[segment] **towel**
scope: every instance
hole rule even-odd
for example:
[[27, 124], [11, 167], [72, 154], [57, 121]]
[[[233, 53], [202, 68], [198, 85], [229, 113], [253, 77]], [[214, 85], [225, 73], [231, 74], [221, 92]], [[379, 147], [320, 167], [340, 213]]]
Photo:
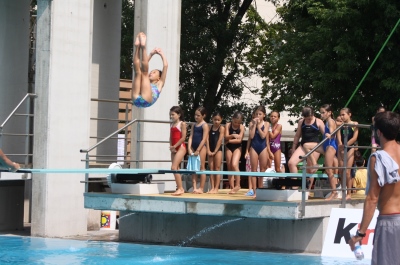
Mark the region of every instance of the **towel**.
[[199, 171], [200, 169], [200, 157], [199, 155], [195, 156], [193, 155], [189, 155], [188, 160], [187, 166], [187, 170], [195, 171]]
[[[372, 154], [369, 159], [368, 165], [369, 165], [371, 157], [374, 156], [376, 157], [375, 170], [378, 176], [378, 183], [381, 187], [387, 184], [392, 184], [400, 181], [400, 176], [398, 172], [399, 166], [390, 156], [387, 152], [383, 150], [379, 150]], [[367, 194], [369, 190], [371, 179], [371, 174], [368, 168], [368, 180], [366, 189], [365, 193]]]

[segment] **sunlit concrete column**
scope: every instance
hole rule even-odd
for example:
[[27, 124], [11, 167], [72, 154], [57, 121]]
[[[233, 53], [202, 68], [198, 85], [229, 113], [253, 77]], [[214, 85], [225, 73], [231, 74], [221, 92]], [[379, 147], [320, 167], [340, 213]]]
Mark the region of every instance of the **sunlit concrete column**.
[[[28, 71], [29, 49], [30, 0], [22, 0], [18, 1], [0, 1], [0, 96], [0, 125], [4, 122], [7, 117], [28, 92]], [[10, 154], [20, 154], [24, 153], [25, 143], [25, 137], [6, 136], [8, 137], [2, 141], [2, 148], [5, 153]], [[25, 133], [25, 117], [21, 116], [11, 118], [5, 125], [3, 133]], [[19, 156], [17, 157], [10, 157], [13, 161], [24, 162], [24, 157]], [[23, 105], [18, 111], [18, 113], [26, 113], [26, 105]]]
[[[121, 11], [122, 5], [121, 0], [104, 0], [102, 1], [93, 1], [93, 30], [92, 53], [91, 88], [92, 86], [91, 98], [102, 100], [119, 100], [120, 55], [121, 45]], [[100, 137], [99, 139], [91, 139], [91, 146], [95, 144], [103, 138], [118, 130], [118, 116], [119, 104], [114, 102], [96, 101], [91, 101], [91, 117], [98, 117], [99, 120], [91, 120], [91, 131], [90, 135]], [[90, 154], [117, 154], [117, 139], [112, 139], [105, 142]]]
[[[150, 0], [148, 1], [135, 1], [135, 26], [134, 33], [135, 37], [141, 31], [147, 35], [147, 49], [149, 53], [154, 47], [160, 47], [164, 52], [169, 64], [166, 82], [159, 99], [153, 106], [143, 109], [133, 108], [133, 117], [140, 119], [162, 120], [169, 121], [169, 109], [173, 106], [178, 104], [179, 80], [180, 40], [181, 0]], [[145, 160], [170, 160], [170, 153], [168, 143], [145, 143], [141, 144], [139, 157], [136, 156], [137, 147], [135, 142], [137, 138], [136, 131], [134, 126], [132, 134], [132, 157]], [[169, 124], [155, 124], [145, 123], [140, 125], [140, 140], [146, 140], [169, 141]], [[143, 164], [139, 167], [148, 168], [170, 168], [171, 162], [148, 162]], [[162, 61], [159, 56], [153, 56], [149, 65], [149, 70], [156, 69], [162, 69]], [[175, 182], [166, 182], [166, 189], [175, 189]], [[172, 179], [171, 175], [153, 176], [159, 179], [167, 178]], [[134, 162], [131, 166], [135, 167]]]
[[[34, 156], [33, 167], [38, 168], [82, 168], [80, 149], [89, 146], [90, 117], [92, 34], [92, 19], [93, 1], [67, 0], [38, 0], [37, 24], [36, 91], [38, 97], [35, 106]], [[33, 176], [32, 214], [32, 235], [50, 237], [86, 234], [87, 219], [83, 201], [84, 184], [79, 182], [85, 179], [83, 174], [45, 174]]]

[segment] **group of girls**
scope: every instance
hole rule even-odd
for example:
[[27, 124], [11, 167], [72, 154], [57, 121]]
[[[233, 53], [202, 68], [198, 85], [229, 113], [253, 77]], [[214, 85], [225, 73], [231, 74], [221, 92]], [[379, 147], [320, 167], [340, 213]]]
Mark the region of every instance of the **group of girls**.
[[[230, 122], [221, 127], [222, 117], [219, 112], [212, 113], [212, 125], [210, 126], [203, 120], [206, 116], [206, 111], [204, 107], [199, 107], [195, 112], [195, 121], [191, 127], [187, 148], [184, 142], [186, 138], [187, 125], [184, 121], [183, 112], [180, 107], [175, 106], [170, 109], [171, 128], [170, 131], [170, 147], [172, 164], [171, 169], [178, 170], [185, 154], [192, 155], [200, 157], [200, 170], [205, 170], [206, 155], [208, 158], [209, 170], [221, 170], [222, 160], [222, 142], [225, 141], [225, 155], [228, 171], [234, 171], [239, 172], [239, 165], [242, 152], [242, 141], [244, 136], [245, 128], [243, 124], [244, 117], [242, 113], [238, 112], [234, 113]], [[250, 157], [251, 171], [256, 172], [259, 170], [263, 173], [271, 164], [271, 159], [275, 159], [276, 172], [280, 172], [281, 168], [280, 166], [281, 154], [280, 141], [282, 126], [278, 124], [279, 118], [279, 113], [275, 111], [271, 113], [270, 118], [272, 126], [266, 120], [266, 112], [265, 107], [259, 106], [254, 110], [252, 119], [249, 125], [249, 136], [247, 154]], [[200, 181], [199, 186], [197, 175], [192, 175], [193, 193], [198, 194], [203, 193], [206, 179], [206, 175], [200, 175]], [[246, 195], [256, 197], [256, 187], [262, 187], [262, 178], [253, 177], [249, 177], [249, 190]], [[230, 188], [229, 194], [237, 193], [241, 188], [239, 175], [227, 176]], [[217, 174], [210, 177], [211, 189], [208, 193], [218, 193], [221, 176]], [[181, 176], [180, 174], [174, 174], [177, 187], [176, 191], [171, 195], [180, 195], [184, 193]]]
[[[281, 146], [280, 141], [282, 130], [282, 125], [278, 124], [280, 116], [279, 112], [275, 111], [271, 112], [270, 117], [271, 124], [266, 121], [266, 111], [264, 106], [258, 106], [254, 111], [252, 115], [252, 119], [249, 125], [249, 138], [247, 144], [245, 157], [250, 162], [246, 170], [252, 172], [264, 172], [271, 167], [271, 160], [274, 160], [275, 164], [275, 171], [279, 173], [281, 170]], [[249, 189], [245, 196], [256, 197], [256, 188], [263, 188], [263, 178], [259, 177], [249, 176]]]
[[[227, 170], [239, 172], [239, 166], [242, 150], [242, 142], [245, 130], [243, 123], [244, 117], [240, 112], [235, 112], [232, 117], [231, 122], [227, 123], [225, 127], [221, 126], [222, 118], [221, 114], [217, 112], [212, 114], [212, 125], [210, 126], [205, 122], [206, 112], [205, 107], [199, 107], [195, 112], [195, 122], [191, 127], [191, 131], [187, 148], [185, 144], [187, 126], [183, 121], [183, 110], [176, 106], [170, 109], [171, 126], [170, 147], [172, 163], [171, 170], [177, 170], [186, 153], [200, 157], [200, 170], [205, 170], [206, 155], [208, 158], [209, 170], [221, 170], [222, 160], [222, 143], [225, 139]], [[344, 126], [339, 133], [332, 134], [341, 123], [352, 124], [358, 124], [350, 119], [352, 115], [350, 108], [342, 108], [338, 119], [334, 120], [332, 106], [326, 103], [320, 109], [321, 119], [316, 117], [314, 111], [311, 107], [304, 107], [302, 111], [303, 118], [299, 120], [291, 151], [292, 155], [288, 163], [289, 171], [297, 174], [300, 157], [304, 156], [320, 142], [319, 135], [322, 134], [325, 140], [324, 144], [315, 150], [307, 159], [308, 173], [312, 174], [316, 172], [318, 168], [317, 162], [320, 154], [324, 154], [326, 171], [332, 190], [327, 200], [335, 199], [338, 195], [336, 188], [337, 181], [334, 177], [335, 170], [330, 168], [344, 167], [344, 141], [347, 136], [347, 167], [352, 167], [354, 160], [354, 148], [358, 135], [358, 127]], [[282, 125], [278, 124], [281, 115], [276, 111], [271, 112], [269, 116], [271, 124], [266, 121], [266, 112], [265, 107], [259, 106], [254, 110], [249, 127], [249, 137], [245, 157], [249, 159], [250, 165], [247, 170], [253, 172], [265, 172], [271, 165], [271, 161], [274, 160], [275, 172], [281, 172], [281, 146], [280, 141], [282, 130]], [[245, 196], [255, 197], [257, 188], [263, 188], [263, 178], [249, 176], [249, 189]], [[199, 194], [203, 193], [206, 180], [204, 173], [200, 178], [199, 186], [197, 175], [192, 175], [193, 193]], [[230, 189], [229, 194], [237, 193], [241, 188], [239, 175], [228, 176]], [[221, 175], [211, 175], [211, 190], [207, 193], [218, 193]], [[352, 188], [351, 169], [340, 170], [340, 175], [345, 178], [347, 188]], [[177, 189], [172, 195], [180, 195], [184, 193], [180, 174], [175, 174]], [[346, 199], [351, 199], [351, 190], [348, 189]], [[313, 185], [313, 178], [310, 178], [309, 187]]]
[[[242, 151], [241, 145], [244, 134], [243, 115], [237, 111], [233, 116], [231, 122], [226, 124], [226, 129], [221, 125], [222, 119], [221, 114], [217, 112], [212, 115], [213, 124], [210, 128], [205, 121], [206, 111], [204, 107], [198, 108], [195, 113], [195, 122], [192, 127], [187, 148], [184, 142], [187, 131], [182, 109], [175, 105], [170, 111], [171, 124], [170, 145], [172, 169], [177, 170], [186, 153], [200, 156], [201, 170], [205, 170], [205, 159], [207, 154], [210, 170], [217, 170], [221, 168], [222, 160], [222, 141], [225, 137], [226, 149], [226, 163], [229, 171], [239, 171], [239, 163]], [[326, 104], [320, 107], [320, 112], [322, 120], [315, 117], [313, 108], [307, 107], [303, 108], [302, 114], [303, 118], [299, 121], [291, 152], [292, 156], [288, 164], [291, 173], [297, 172], [297, 166], [300, 161], [299, 156], [303, 156], [315, 147], [319, 141], [319, 134], [328, 139], [324, 144], [308, 157], [307, 163], [310, 167], [309, 174], [317, 171], [317, 161], [320, 154], [325, 155], [325, 167], [344, 167], [344, 137], [347, 136], [347, 146], [355, 145], [358, 135], [358, 127], [347, 127], [338, 134], [331, 134], [341, 123], [358, 123], [351, 120], [351, 112], [349, 108], [341, 108], [339, 118], [333, 120], [332, 106]], [[156, 47], [148, 56], [146, 52], [146, 35], [142, 32], [137, 35], [135, 42], [135, 53], [133, 58], [135, 74], [133, 85], [133, 102], [135, 106], [142, 108], [152, 106], [158, 98], [165, 83], [168, 65], [167, 61], [161, 49]], [[259, 171], [264, 172], [274, 159], [276, 172], [281, 172], [281, 158], [280, 137], [283, 128], [279, 123], [279, 112], [273, 111], [270, 115], [271, 126], [266, 120], [266, 112], [264, 106], [260, 106], [255, 109], [250, 126], [249, 139], [246, 154], [250, 161], [250, 166], [248, 170], [254, 172]], [[148, 63], [154, 54], [160, 55], [163, 62], [163, 70], [154, 70], [148, 73]], [[263, 187], [262, 178], [249, 177], [249, 190], [246, 196], [256, 196], [256, 187]], [[336, 183], [332, 169], [326, 169], [330, 184], [333, 191], [327, 200], [337, 198]], [[197, 184], [197, 176], [193, 175], [193, 193], [203, 193], [206, 176], [201, 174], [199, 188]], [[233, 194], [240, 190], [240, 176], [228, 176], [231, 189], [229, 193]], [[211, 175], [212, 188], [208, 193], [217, 193], [221, 175]], [[172, 195], [181, 195], [184, 191], [180, 174], [175, 174], [177, 189]], [[350, 147], [347, 152], [347, 166], [352, 167], [354, 160], [354, 148]], [[350, 169], [345, 172], [341, 172], [342, 177], [346, 177], [346, 187], [351, 189], [352, 183]], [[373, 134], [371, 139], [374, 152], [378, 146], [375, 142], [375, 138]], [[348, 189], [346, 199], [351, 199], [351, 190]], [[377, 112], [385, 111], [385, 108], [379, 108]], [[310, 181], [310, 188], [313, 182], [312, 177]], [[301, 137], [300, 147], [297, 145]]]
[[[222, 142], [225, 135], [225, 128], [221, 126], [222, 118], [221, 114], [218, 112], [213, 113], [212, 118], [213, 123], [211, 127], [203, 120], [206, 116], [206, 111], [204, 107], [199, 107], [195, 112], [195, 121], [191, 127], [191, 131], [187, 148], [184, 142], [186, 138], [187, 130], [187, 126], [184, 120], [183, 110], [179, 106], [175, 106], [170, 109], [170, 118], [171, 122], [170, 135], [170, 147], [172, 164], [171, 169], [178, 170], [183, 159], [186, 153], [190, 156], [200, 156], [200, 170], [205, 170], [205, 159], [208, 154], [209, 170], [220, 170], [222, 162]], [[192, 175], [193, 193], [198, 194], [203, 193], [206, 180], [206, 174], [200, 175], [200, 181], [199, 186], [197, 175]], [[211, 175], [211, 190], [207, 193], [218, 193], [220, 179], [220, 175]], [[177, 196], [184, 193], [181, 175], [177, 173], [174, 175], [177, 186], [176, 190], [172, 195]], [[233, 139], [230, 143], [234, 144]]]
[[[325, 156], [324, 162], [329, 181], [332, 191], [326, 200], [331, 200], [337, 198], [338, 194], [336, 188], [337, 181], [334, 177], [334, 170], [329, 167], [344, 167], [344, 160], [345, 149], [344, 145], [345, 137], [347, 137], [347, 146], [352, 146], [356, 143], [358, 136], [358, 127], [343, 127], [339, 133], [333, 133], [342, 123], [351, 124], [358, 124], [350, 119], [352, 115], [350, 108], [341, 108], [339, 117], [334, 121], [333, 116], [332, 105], [326, 104], [320, 107], [321, 120], [315, 116], [314, 110], [310, 107], [304, 107], [302, 111], [302, 119], [299, 120], [297, 129], [292, 146], [292, 156], [288, 163], [289, 169], [291, 173], [298, 173], [297, 165], [301, 160], [300, 156], [304, 156], [315, 147], [319, 142], [319, 135], [323, 134], [323, 139], [327, 138], [322, 146], [318, 147], [307, 159], [308, 173], [314, 174], [318, 168], [317, 161], [321, 153]], [[351, 169], [345, 171], [340, 169], [340, 175], [346, 179], [346, 184], [347, 188], [352, 188]], [[354, 147], [347, 148], [347, 167], [352, 167], [354, 160]], [[348, 189], [346, 199], [351, 199], [351, 190]], [[313, 185], [313, 178], [310, 178], [309, 187]], [[298, 145], [301, 137], [300, 145]]]

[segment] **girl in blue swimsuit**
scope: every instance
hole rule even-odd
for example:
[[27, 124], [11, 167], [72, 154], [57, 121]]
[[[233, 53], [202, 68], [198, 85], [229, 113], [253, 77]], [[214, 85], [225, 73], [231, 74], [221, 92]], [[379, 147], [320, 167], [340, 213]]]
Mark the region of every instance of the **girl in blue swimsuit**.
[[[168, 65], [167, 61], [161, 49], [157, 48], [152, 51], [148, 57], [146, 50], [146, 35], [142, 32], [137, 35], [135, 42], [135, 51], [133, 60], [134, 70], [135, 74], [132, 86], [133, 90], [133, 103], [136, 107], [140, 108], [144, 108], [152, 106], [157, 100], [160, 94], [165, 83]], [[149, 74], [148, 71], [149, 61], [155, 53], [156, 54], [160, 55], [163, 62], [163, 70], [152, 70]], [[140, 66], [140, 54], [139, 50], [141, 50], [142, 60]]]
[[[188, 142], [188, 155], [200, 156], [200, 169], [201, 171], [205, 170], [205, 161], [207, 150], [207, 145], [206, 147], [208, 132], [208, 126], [204, 119], [206, 115], [206, 109], [203, 107], [199, 107], [195, 112], [195, 121], [197, 122], [192, 124], [190, 136]], [[197, 194], [201, 194], [204, 192], [204, 188], [206, 179], [206, 175], [204, 174], [200, 175], [200, 186], [198, 190], [197, 185], [197, 175], [193, 173], [192, 177], [193, 189], [193, 193]]]
[[[257, 167], [259, 163], [260, 168], [260, 172], [264, 172], [267, 168], [268, 158], [269, 160], [268, 153], [267, 143], [269, 143], [269, 138], [268, 131], [270, 126], [268, 122], [264, 121], [266, 117], [266, 111], [264, 106], [258, 106], [255, 111], [255, 117], [252, 121], [250, 125], [249, 132], [249, 138], [251, 141], [250, 153], [249, 151], [252, 172], [257, 172]], [[247, 196], [256, 196], [256, 188], [263, 188], [263, 178], [259, 177], [250, 177], [253, 189], [248, 191]]]
[[[323, 144], [323, 146], [321, 146], [315, 151], [325, 156], [324, 163], [325, 167], [330, 167], [337, 166], [337, 161], [336, 154], [338, 149], [336, 135], [331, 134], [336, 128], [336, 123], [333, 117], [332, 106], [328, 104], [324, 104], [326, 105], [321, 106], [320, 110], [321, 118], [325, 123], [325, 130], [323, 135], [323, 139], [328, 138]], [[329, 181], [332, 191], [326, 200], [336, 199], [338, 195], [336, 189], [337, 180], [334, 177], [334, 169], [326, 169], [326, 173], [328, 176]], [[312, 156], [311, 159], [313, 165], [317, 164], [316, 160]]]
[[[340, 130], [340, 134], [337, 135], [338, 141], [339, 167], [344, 167], [344, 156], [345, 144], [344, 142], [345, 134], [347, 134], [347, 146], [351, 146], [354, 145], [357, 140], [358, 136], [358, 128], [356, 127], [345, 126]], [[340, 115], [342, 119], [343, 123], [352, 124], [359, 124], [355, 121], [351, 121], [352, 111], [348, 108], [342, 108], [340, 111]], [[341, 176], [346, 178], [346, 184], [347, 188], [352, 188], [351, 169], [347, 169], [345, 173], [344, 170], [340, 170]], [[347, 152], [347, 167], [352, 167], [354, 162], [354, 148], [348, 147]], [[348, 189], [346, 198], [347, 200], [351, 199], [351, 190]]]

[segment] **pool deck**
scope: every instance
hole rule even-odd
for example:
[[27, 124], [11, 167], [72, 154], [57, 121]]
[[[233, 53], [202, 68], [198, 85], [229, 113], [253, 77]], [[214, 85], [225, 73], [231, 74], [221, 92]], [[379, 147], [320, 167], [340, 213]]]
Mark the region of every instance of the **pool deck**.
[[[100, 210], [110, 210], [132, 212], [163, 213], [174, 214], [187, 214], [215, 216], [281, 219], [289, 219], [291, 220], [313, 218], [329, 217], [332, 208], [337, 208], [341, 207], [341, 199], [326, 201], [322, 198], [313, 198], [311, 193], [309, 198], [305, 203], [305, 212], [303, 218], [301, 215], [301, 201], [264, 201], [245, 196], [247, 190], [243, 189], [234, 194], [228, 194], [229, 190], [221, 190], [216, 194], [199, 194], [185, 193], [180, 196], [173, 196], [169, 193], [144, 195], [138, 195], [107, 193], [98, 193], [92, 192], [84, 194], [85, 200], [85, 208]], [[365, 196], [362, 195], [352, 194], [353, 199], [346, 202], [346, 208], [362, 208]]]

